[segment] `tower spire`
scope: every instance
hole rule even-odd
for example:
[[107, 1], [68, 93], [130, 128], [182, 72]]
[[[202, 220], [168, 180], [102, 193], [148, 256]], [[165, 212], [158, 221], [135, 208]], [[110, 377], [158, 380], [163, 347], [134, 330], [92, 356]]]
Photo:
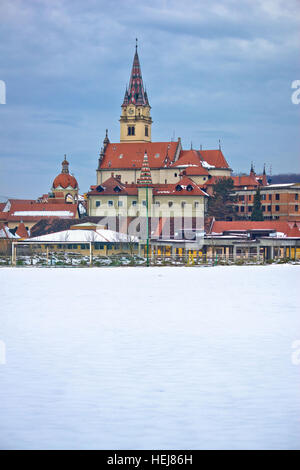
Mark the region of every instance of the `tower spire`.
[[144, 185], [152, 184], [152, 180], [151, 171], [149, 165], [147, 152], [145, 149], [145, 152], [142, 166], [141, 171], [140, 179], [139, 180], [139, 184], [146, 184]]
[[146, 91], [144, 87], [140, 63], [138, 53], [138, 41], [136, 37], [135, 50], [129, 83], [125, 90], [124, 100], [121, 107], [122, 109], [120, 120], [120, 141], [123, 142], [139, 142], [138, 141], [151, 142], [151, 130], [152, 120], [150, 112], [151, 109]]
[[138, 48], [137, 37], [136, 40], [135, 52], [131, 73], [129, 84], [128, 92], [128, 104], [132, 103], [137, 104], [138, 99], [139, 101], [138, 105], [142, 106], [146, 106], [148, 103], [145, 97], [145, 93], [143, 83], [141, 68], [137, 48]]

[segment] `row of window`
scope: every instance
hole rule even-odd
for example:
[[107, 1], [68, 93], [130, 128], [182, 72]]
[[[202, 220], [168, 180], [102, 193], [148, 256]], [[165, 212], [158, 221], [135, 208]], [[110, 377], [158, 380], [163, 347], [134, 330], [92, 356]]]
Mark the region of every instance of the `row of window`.
[[[261, 200], [267, 200], [267, 195], [265, 194], [261, 194]], [[246, 196], [242, 195], [240, 195], [238, 199], [240, 201], [244, 201]], [[275, 195], [275, 200], [280, 200], [280, 195], [281, 194], [277, 193]], [[268, 200], [271, 201], [272, 199], [272, 194], [268, 194]], [[252, 199], [252, 195], [248, 195], [248, 200], [251, 201]], [[298, 193], [296, 193], [295, 196], [295, 200], [298, 200]], [[253, 197], [254, 199], [254, 196]]]
[[[262, 211], [266, 211], [271, 212], [272, 210], [272, 206], [270, 205], [266, 206], [262, 205]], [[245, 207], [243, 206], [236, 206], [236, 211], [237, 213], [240, 209], [240, 212], [245, 212]], [[275, 211], [278, 212], [280, 211], [280, 206], [278, 205], [275, 206]], [[248, 206], [248, 212], [252, 212], [253, 208], [253, 206]], [[295, 208], [295, 212], [298, 212], [298, 205], [295, 205], [294, 210]]]
[[[84, 250], [88, 250], [89, 248], [89, 244], [85, 243], [86, 244], [67, 244], [69, 245], [63, 244], [59, 244], [57, 245], [57, 249], [66, 249], [66, 246], [68, 249], [75, 250], [79, 249]], [[105, 243], [94, 242], [93, 246], [95, 250], [103, 250], [106, 245], [107, 249], [111, 249], [115, 248], [116, 249], [120, 248], [120, 243], [111, 243], [103, 244]], [[134, 247], [135, 247], [139, 246], [135, 242]]]
[[[106, 202], [109, 207], [113, 207], [114, 205], [114, 201], [110, 200]], [[118, 208], [119, 207], [123, 207], [123, 201], [117, 201]], [[195, 201], [194, 203], [194, 207], [197, 208], [198, 208], [200, 204], [199, 201]], [[161, 202], [157, 201], [153, 204], [157, 207], [160, 207], [160, 203]], [[101, 201], [96, 201], [96, 207], [100, 207], [101, 205]], [[169, 208], [173, 206], [173, 202], [169, 200], [168, 204]], [[181, 202], [181, 207], [184, 207], [187, 203], [184, 201]], [[142, 205], [146, 207], [147, 203], [144, 199], [142, 202]], [[132, 206], [137, 206], [137, 201], [132, 201]]]
[[[127, 135], [130, 136], [134, 136], [135, 134], [135, 126], [128, 126], [127, 131]], [[149, 134], [149, 130], [148, 126], [145, 126], [145, 135], [147, 138]]]

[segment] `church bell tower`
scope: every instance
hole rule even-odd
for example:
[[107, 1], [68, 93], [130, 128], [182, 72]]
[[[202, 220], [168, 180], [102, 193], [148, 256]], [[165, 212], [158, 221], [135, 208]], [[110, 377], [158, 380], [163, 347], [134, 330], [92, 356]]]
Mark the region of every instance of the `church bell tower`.
[[137, 49], [137, 42], [129, 84], [129, 88], [126, 88], [124, 99], [122, 106], [122, 111], [120, 119], [120, 142], [151, 142], [151, 130], [152, 120], [150, 114], [151, 107], [150, 107], [147, 94], [144, 88], [140, 64]]

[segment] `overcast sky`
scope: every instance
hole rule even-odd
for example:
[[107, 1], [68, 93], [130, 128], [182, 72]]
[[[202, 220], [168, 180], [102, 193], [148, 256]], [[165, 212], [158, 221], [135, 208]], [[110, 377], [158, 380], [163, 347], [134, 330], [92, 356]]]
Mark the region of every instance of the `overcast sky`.
[[0, 0], [0, 79], [6, 83], [6, 105], [0, 104], [0, 195], [14, 197], [37, 197], [49, 191], [54, 177], [60, 172], [63, 155], [67, 154], [71, 170], [78, 180], [81, 192], [86, 192], [91, 184], [95, 184], [98, 155], [107, 127], [111, 141], [118, 142], [120, 108], [132, 65], [136, 36], [139, 41], [139, 53], [144, 81], [152, 108], [152, 140], [167, 141], [180, 136], [185, 148], [199, 148], [216, 149], [220, 138], [224, 155], [235, 172], [248, 171], [253, 159], [257, 171], [261, 171], [264, 161], [273, 172], [299, 172], [299, 106], [292, 103], [292, 81], [300, 79], [299, 52], [299, 0], [151, 0], [8, 0]]

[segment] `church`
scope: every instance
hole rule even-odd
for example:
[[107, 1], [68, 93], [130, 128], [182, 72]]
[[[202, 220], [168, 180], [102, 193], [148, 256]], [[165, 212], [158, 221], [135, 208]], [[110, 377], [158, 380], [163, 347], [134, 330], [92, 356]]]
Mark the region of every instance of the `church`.
[[[177, 141], [157, 142], [152, 142], [152, 125], [151, 108], [147, 93], [144, 87], [138, 51], [136, 46], [130, 78], [121, 107], [120, 126], [120, 142], [110, 142], [107, 130], [100, 153], [97, 171], [97, 184], [92, 186], [90, 191], [87, 195], [89, 215], [96, 216], [111, 213], [125, 215], [124, 211], [133, 216], [140, 215], [139, 207], [145, 205], [145, 187], [149, 188], [149, 209], [156, 208], [160, 214], [164, 206], [164, 215], [176, 216], [182, 208], [190, 206], [191, 216], [204, 215], [205, 201], [208, 196], [206, 189], [208, 183], [215, 177], [229, 177], [232, 171], [225, 158], [220, 147], [215, 150], [193, 149], [183, 150], [180, 137]], [[175, 206], [179, 209], [174, 213]], [[124, 200], [119, 200], [122, 195]]]

